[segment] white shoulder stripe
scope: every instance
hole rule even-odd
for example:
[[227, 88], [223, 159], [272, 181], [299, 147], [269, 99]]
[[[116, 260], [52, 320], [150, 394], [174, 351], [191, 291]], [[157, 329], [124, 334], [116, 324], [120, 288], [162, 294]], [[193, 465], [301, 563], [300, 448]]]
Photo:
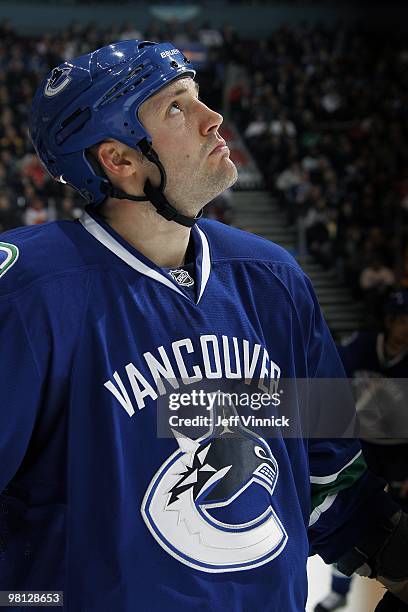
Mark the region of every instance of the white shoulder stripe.
[[337, 496], [337, 492], [336, 494], [332, 495], [326, 497], [322, 503], [314, 509], [310, 516], [309, 527], [310, 527], [317, 522], [321, 515], [331, 507], [335, 501]]
[[362, 453], [361, 449], [352, 459], [337, 472], [329, 475], [323, 476], [316, 476], [310, 475], [310, 482], [313, 484], [328, 484], [334, 482], [342, 471], [343, 471], [356, 461], [356, 460]]

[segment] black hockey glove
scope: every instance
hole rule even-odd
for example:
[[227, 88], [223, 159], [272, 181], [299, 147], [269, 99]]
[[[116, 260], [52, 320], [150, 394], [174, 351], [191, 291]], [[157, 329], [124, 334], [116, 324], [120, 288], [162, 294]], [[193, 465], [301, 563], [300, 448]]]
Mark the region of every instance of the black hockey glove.
[[408, 515], [399, 511], [384, 524], [378, 527], [376, 531], [369, 534], [352, 549], [338, 560], [337, 567], [342, 573], [348, 576], [355, 572], [360, 575], [372, 578], [376, 578], [403, 601], [408, 604]]

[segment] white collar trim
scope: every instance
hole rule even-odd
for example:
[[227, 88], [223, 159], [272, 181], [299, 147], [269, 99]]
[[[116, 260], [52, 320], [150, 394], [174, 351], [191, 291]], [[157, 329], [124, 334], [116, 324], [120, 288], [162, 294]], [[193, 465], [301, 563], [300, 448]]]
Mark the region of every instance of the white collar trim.
[[209, 246], [208, 241], [204, 233], [199, 227], [197, 227], [198, 233], [201, 239], [202, 245], [202, 260], [201, 281], [201, 285], [197, 303], [199, 303], [201, 298], [203, 294], [209, 278], [211, 269], [210, 260]]
[[[128, 265], [140, 273], [153, 279], [165, 285], [169, 288], [185, 298], [189, 299], [187, 295], [182, 291], [169, 279], [163, 274], [151, 268], [131, 253], [124, 247], [92, 217], [85, 211], [81, 218], [80, 222], [87, 231], [102, 244]], [[201, 285], [197, 304], [199, 302], [203, 294], [210, 275], [210, 262], [209, 247], [207, 239], [204, 233], [197, 227], [198, 233], [202, 243], [202, 262]]]

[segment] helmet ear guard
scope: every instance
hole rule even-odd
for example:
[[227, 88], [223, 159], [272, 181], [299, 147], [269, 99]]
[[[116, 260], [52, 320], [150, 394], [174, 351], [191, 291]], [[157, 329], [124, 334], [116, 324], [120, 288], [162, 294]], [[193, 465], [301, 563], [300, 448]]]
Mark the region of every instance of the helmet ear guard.
[[[183, 225], [192, 226], [201, 215], [193, 219], [180, 214], [167, 200], [164, 194], [166, 183], [166, 172], [151, 144], [151, 138], [138, 118], [138, 111], [142, 103], [171, 82], [182, 77], [195, 77], [195, 72], [183, 54], [170, 43], [156, 43], [149, 41], [129, 40], [112, 44], [63, 64], [52, 71], [39, 87], [33, 100], [29, 132], [35, 148], [44, 166], [54, 179], [67, 183], [75, 189], [91, 204], [99, 205], [108, 197], [138, 201], [151, 201], [160, 215]], [[160, 173], [160, 185], [156, 188], [147, 180], [144, 188], [145, 196], [134, 196], [114, 187], [104, 173], [99, 164], [88, 152], [89, 148], [98, 143], [112, 138], [140, 151], [152, 163], [156, 165]]]

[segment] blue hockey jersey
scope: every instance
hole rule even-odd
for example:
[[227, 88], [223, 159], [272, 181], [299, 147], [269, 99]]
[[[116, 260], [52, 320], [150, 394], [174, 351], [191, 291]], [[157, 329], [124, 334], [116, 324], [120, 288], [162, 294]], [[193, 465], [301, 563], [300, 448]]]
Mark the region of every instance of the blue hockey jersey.
[[243, 612], [253, 607], [265, 611], [303, 612], [307, 596], [306, 562], [310, 549], [331, 563], [380, 518], [395, 511], [377, 480], [366, 471], [358, 441], [275, 436], [267, 439], [242, 426], [237, 436], [215, 434], [210, 428], [203, 436], [157, 436], [157, 405], [173, 393], [186, 391], [200, 381], [251, 379], [267, 390], [281, 378], [344, 377], [338, 354], [315, 299], [310, 283], [292, 257], [279, 247], [256, 236], [203, 219], [192, 230], [195, 254], [195, 291], [186, 273], [163, 271], [125, 241], [90, 210], [80, 222], [59, 222], [14, 230], [0, 236], [0, 467], [0, 590], [64, 590], [64, 609], [70, 612], [110, 612], [202, 610]]

